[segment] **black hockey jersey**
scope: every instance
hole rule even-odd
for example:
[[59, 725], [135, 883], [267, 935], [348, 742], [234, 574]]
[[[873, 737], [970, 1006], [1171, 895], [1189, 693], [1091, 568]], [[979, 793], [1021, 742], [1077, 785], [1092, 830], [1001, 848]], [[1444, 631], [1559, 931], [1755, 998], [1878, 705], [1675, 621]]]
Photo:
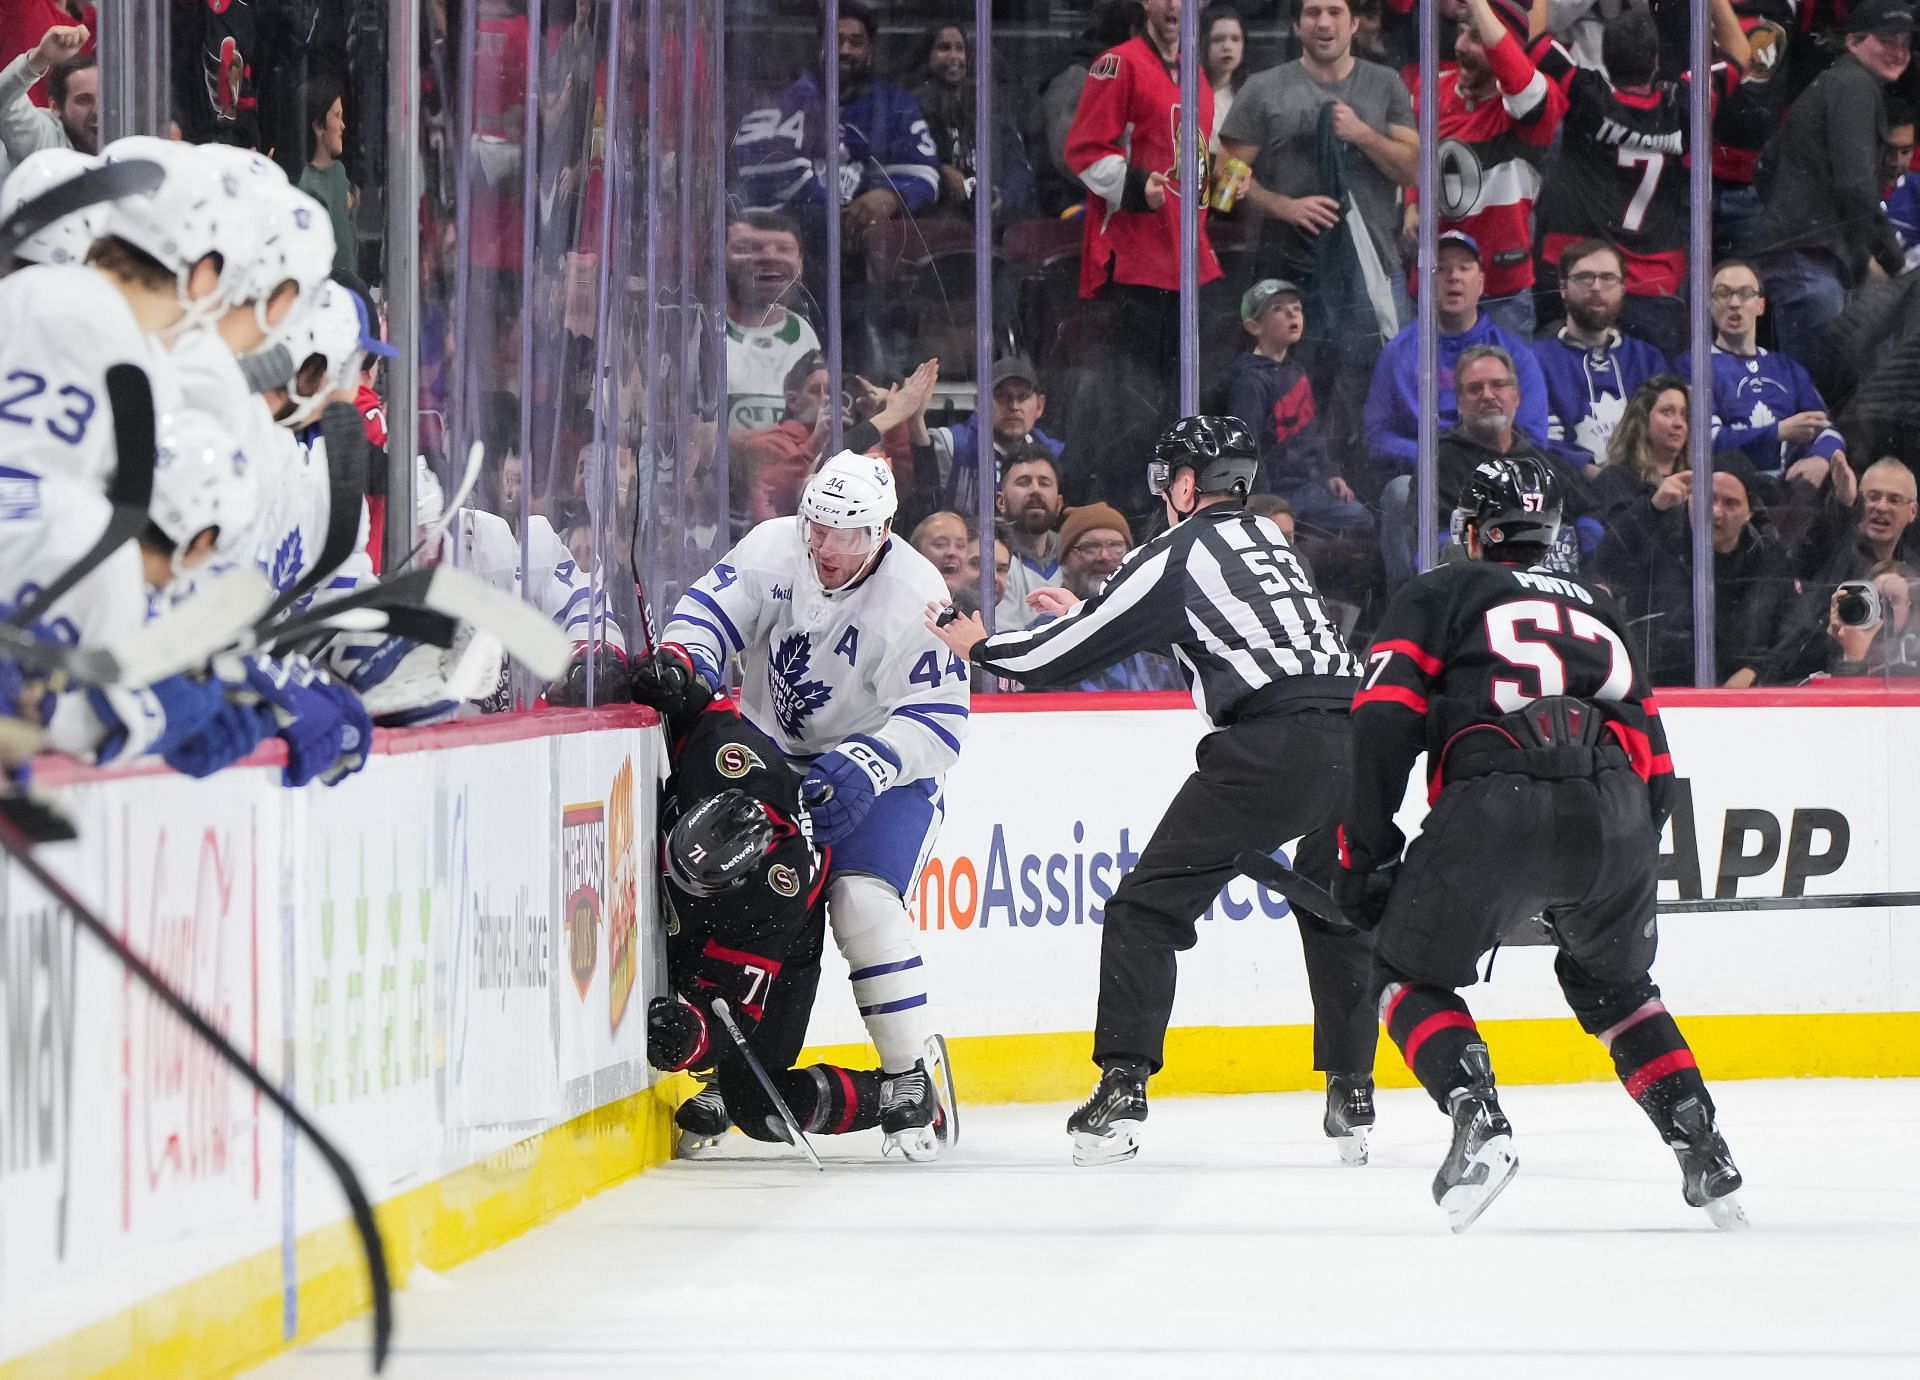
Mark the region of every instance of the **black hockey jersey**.
[[786, 966], [818, 959], [822, 946], [826, 868], [800, 824], [799, 777], [769, 738], [744, 719], [730, 699], [720, 696], [703, 712], [669, 724], [674, 737], [673, 767], [661, 809], [661, 847], [684, 810], [714, 794], [737, 787], [764, 803], [776, 827], [776, 837], [757, 871], [737, 888], [716, 897], [696, 897], [674, 886], [661, 866], [661, 907], [668, 938], [669, 982], [674, 991], [706, 1013], [711, 998], [724, 996], [747, 1032], [760, 1022], [770, 990]]
[[1594, 704], [1637, 775], [1648, 783], [1655, 820], [1664, 821], [1673, 771], [1657, 707], [1609, 597], [1572, 577], [1482, 561], [1438, 565], [1403, 587], [1390, 603], [1368, 655], [1366, 678], [1354, 701], [1355, 785], [1340, 844], [1356, 871], [1398, 857], [1405, 839], [1393, 821], [1415, 759], [1424, 750], [1428, 757], [1430, 803], [1444, 787], [1448, 751], [1465, 731], [1489, 724], [1541, 697], [1570, 696]]

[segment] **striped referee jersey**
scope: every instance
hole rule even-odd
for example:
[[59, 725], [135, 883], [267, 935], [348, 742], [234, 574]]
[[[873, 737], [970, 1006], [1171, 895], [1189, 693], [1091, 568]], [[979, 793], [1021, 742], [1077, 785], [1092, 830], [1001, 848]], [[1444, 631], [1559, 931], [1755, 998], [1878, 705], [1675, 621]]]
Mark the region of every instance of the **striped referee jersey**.
[[1171, 651], [1201, 713], [1217, 728], [1233, 722], [1250, 697], [1272, 685], [1286, 683], [1289, 703], [1299, 707], [1346, 708], [1357, 688], [1361, 669], [1280, 530], [1271, 522], [1226, 503], [1201, 510], [1129, 554], [1100, 592], [1057, 620], [1026, 631], [997, 634], [976, 645], [972, 660], [988, 670], [1034, 686], [1071, 684], [1141, 651]]

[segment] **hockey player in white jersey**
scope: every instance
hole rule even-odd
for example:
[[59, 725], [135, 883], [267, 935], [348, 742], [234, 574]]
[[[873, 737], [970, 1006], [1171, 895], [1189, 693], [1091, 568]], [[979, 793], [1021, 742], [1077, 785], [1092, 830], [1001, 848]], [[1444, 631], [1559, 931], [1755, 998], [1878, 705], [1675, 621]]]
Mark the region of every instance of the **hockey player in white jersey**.
[[[102, 158], [153, 160], [166, 169], [166, 178], [152, 194], [129, 197], [63, 221], [29, 241], [28, 253], [41, 253], [50, 261], [18, 270], [0, 284], [0, 461], [33, 474], [68, 474], [101, 484], [114, 468], [113, 429], [104, 376], [113, 363], [133, 363], [147, 372], [157, 414], [181, 409], [181, 394], [158, 338], [187, 328], [211, 314], [220, 280], [214, 254], [250, 253], [254, 238], [242, 205], [212, 169], [191, 162], [164, 140], [129, 140], [112, 144]], [[52, 184], [45, 164], [30, 170], [30, 158], [7, 181], [10, 204]], [[83, 265], [59, 261], [73, 252], [79, 236], [98, 228]]]
[[887, 462], [843, 451], [822, 464], [803, 490], [798, 516], [760, 523], [682, 598], [665, 628], [661, 650], [635, 671], [635, 698], [644, 702], [680, 658], [711, 688], [719, 689], [732, 656], [743, 660], [742, 709], [806, 773], [803, 789], [816, 840], [830, 846], [829, 923], [850, 970], [856, 1001], [888, 1077], [881, 1111], [887, 1146], [915, 1159], [934, 1158], [953, 1107], [943, 1041], [934, 1031], [921, 959], [905, 901], [934, 843], [943, 813], [940, 783], [959, 755], [969, 716], [969, 671], [921, 623], [926, 600], [944, 598], [945, 582], [933, 566], [890, 530], [898, 499]]
[[[84, 265], [92, 246], [104, 229], [106, 208], [103, 204], [86, 207], [61, 217], [22, 241], [14, 250], [15, 264], [5, 266], [8, 270], [33, 264], [67, 267]], [[48, 148], [37, 151], [21, 162], [0, 186], [0, 222], [11, 216], [20, 206], [96, 167], [97, 159], [70, 148]]]

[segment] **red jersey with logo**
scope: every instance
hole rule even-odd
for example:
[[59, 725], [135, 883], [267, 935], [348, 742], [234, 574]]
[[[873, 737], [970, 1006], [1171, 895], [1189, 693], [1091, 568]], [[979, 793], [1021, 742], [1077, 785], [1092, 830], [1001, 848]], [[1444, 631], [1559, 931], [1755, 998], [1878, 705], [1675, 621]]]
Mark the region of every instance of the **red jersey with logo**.
[[[1466, 231], [1481, 247], [1486, 296], [1500, 298], [1533, 286], [1532, 216], [1550, 146], [1567, 108], [1567, 94], [1543, 76], [1516, 37], [1507, 33], [1486, 53], [1497, 83], [1498, 95], [1475, 98], [1462, 92], [1457, 65], [1439, 73], [1438, 160], [1440, 229]], [[1417, 108], [1420, 96], [1417, 75], [1409, 84]], [[1407, 201], [1417, 202], [1417, 189], [1408, 188]]]
[[[1685, 277], [1689, 229], [1686, 169], [1690, 122], [1687, 81], [1659, 81], [1646, 93], [1617, 89], [1602, 73], [1578, 67], [1557, 43], [1539, 50], [1540, 72], [1563, 89], [1568, 99], [1560, 161], [1540, 203], [1543, 259], [1553, 264], [1572, 243], [1591, 236], [1610, 238], [1623, 250], [1627, 263], [1627, 292], [1647, 296], [1676, 296]], [[1740, 69], [1721, 63], [1713, 68], [1712, 98], [1717, 102], [1737, 88]]]
[[[1147, 38], [1138, 36], [1094, 59], [1064, 149], [1066, 165], [1094, 192], [1087, 201], [1080, 295], [1092, 297], [1108, 281], [1178, 291], [1180, 197], [1190, 192], [1179, 184], [1178, 134], [1180, 122], [1179, 83]], [[1197, 128], [1200, 132], [1199, 279], [1203, 284], [1221, 276], [1221, 270], [1207, 236], [1204, 191], [1208, 181], [1207, 132], [1213, 128], [1214, 108], [1211, 83], [1200, 81]], [[1128, 168], [1166, 174], [1171, 185], [1159, 210], [1120, 210]]]

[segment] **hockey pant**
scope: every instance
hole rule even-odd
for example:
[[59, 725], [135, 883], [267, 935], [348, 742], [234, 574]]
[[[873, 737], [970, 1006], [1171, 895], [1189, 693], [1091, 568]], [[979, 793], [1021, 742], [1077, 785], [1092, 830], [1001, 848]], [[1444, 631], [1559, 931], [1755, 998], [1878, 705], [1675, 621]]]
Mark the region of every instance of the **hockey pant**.
[[[877, 1070], [853, 1070], [830, 1065], [792, 1066], [803, 1045], [818, 986], [819, 962], [816, 949], [813, 959], [783, 968], [770, 991], [761, 1021], [746, 1038], [803, 1131], [808, 1134], [840, 1134], [874, 1128], [879, 1122], [881, 1075]], [[747, 1135], [758, 1140], [785, 1141], [784, 1124], [744, 1060], [736, 1056], [720, 1059], [716, 1077], [731, 1120]], [[716, 1031], [717, 1037], [731, 1047], [731, 1037]]]
[[1475, 983], [1477, 962], [1507, 928], [1537, 914], [1545, 916], [1559, 952], [1555, 967], [1564, 995], [1581, 1026], [1607, 1047], [1622, 1083], [1664, 1136], [1669, 1136], [1673, 1106], [1691, 1096], [1714, 1107], [1691, 1052], [1649, 975], [1657, 944], [1655, 906], [1658, 836], [1651, 822], [1644, 784], [1627, 767], [1616, 763], [1587, 778], [1540, 780], [1506, 771], [1447, 784], [1408, 852], [1376, 934], [1382, 1021], [1415, 1076], [1444, 1110], [1450, 1092], [1466, 1083], [1459, 1056], [1481, 1037], [1457, 989]]
[[1141, 1059], [1157, 1072], [1164, 1062], [1164, 1039], [1174, 1000], [1177, 953], [1195, 945], [1197, 919], [1236, 872], [1232, 859], [1244, 848], [1270, 852], [1288, 840], [1324, 827], [1344, 798], [1349, 769], [1349, 725], [1346, 713], [1309, 711], [1244, 719], [1202, 739], [1196, 751], [1197, 769], [1181, 787], [1140, 856], [1104, 909], [1094, 1062], [1120, 1058]]
[[917, 933], [904, 901], [928, 856], [943, 815], [936, 783], [923, 781], [898, 786], [881, 794], [855, 833], [833, 849], [828, 894], [828, 924], [848, 966], [857, 1007], [886, 1073], [905, 1073], [923, 1056], [925, 1042], [935, 1031]]

